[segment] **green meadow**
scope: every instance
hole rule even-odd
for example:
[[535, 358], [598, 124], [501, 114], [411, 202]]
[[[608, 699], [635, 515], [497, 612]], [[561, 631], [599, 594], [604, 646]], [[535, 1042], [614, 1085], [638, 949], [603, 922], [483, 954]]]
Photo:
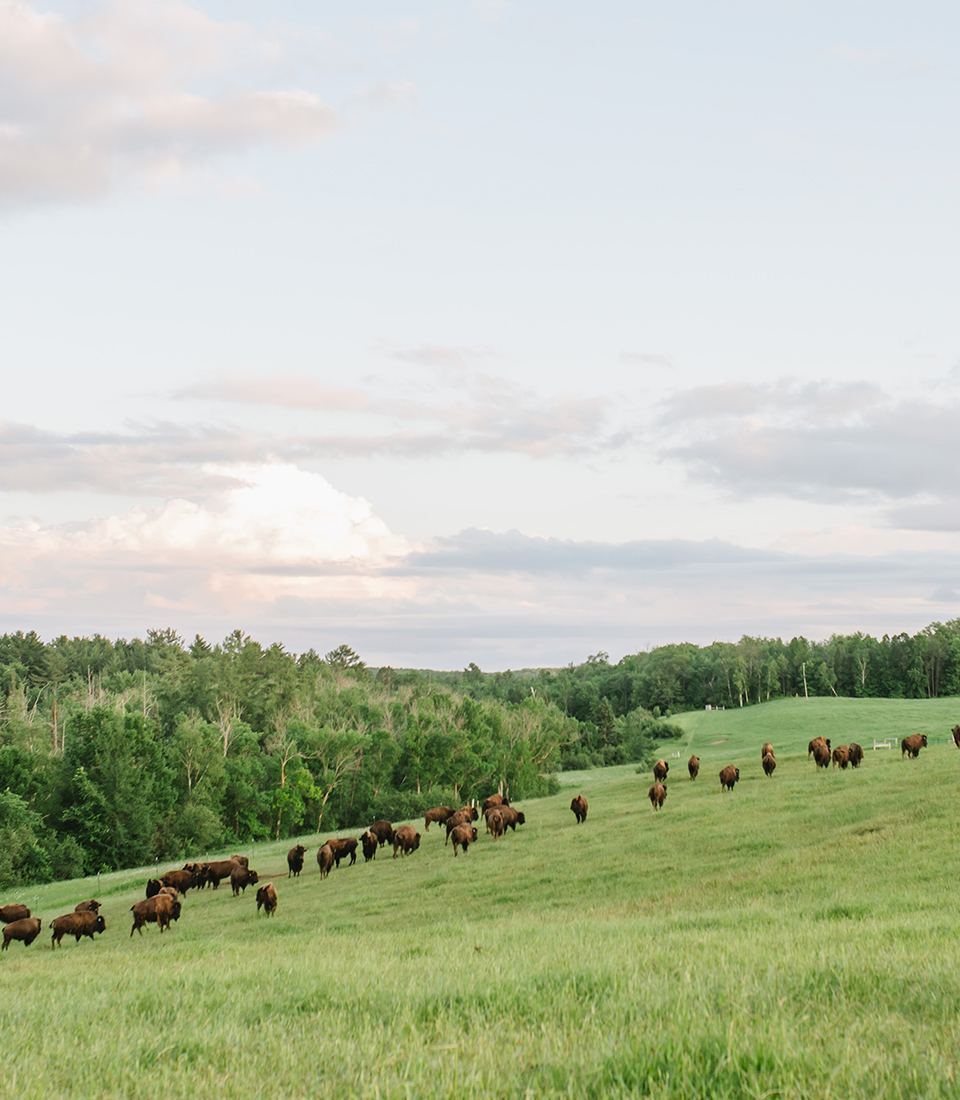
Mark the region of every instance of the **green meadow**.
[[[631, 766], [562, 775], [560, 796], [518, 804], [528, 823], [494, 844], [486, 835], [457, 859], [434, 825], [414, 855], [393, 861], [390, 850], [319, 879], [312, 836], [301, 880], [286, 879], [285, 853], [292, 841], [246, 851], [261, 876], [276, 874], [280, 908], [272, 920], [256, 914], [255, 887], [235, 899], [228, 888], [187, 893], [180, 922], [161, 937], [154, 925], [131, 939], [129, 909], [156, 868], [8, 892], [0, 902], [24, 901], [45, 923], [38, 941], [0, 954], [0, 1065], [5, 1094], [18, 1097], [505, 1097], [960, 1097], [960, 757], [947, 732], [960, 718], [960, 700], [904, 701], [817, 698], [679, 717], [685, 738], [663, 745], [671, 765], [665, 809], [655, 814], [645, 794], [653, 778]], [[104, 901], [105, 935], [51, 951], [48, 921], [93, 895]], [[857, 740], [867, 751], [860, 770], [818, 771], [805, 753], [809, 738], [822, 734], [837, 744]], [[912, 762], [873, 741], [926, 732], [931, 745]], [[721, 795], [717, 772], [727, 762], [741, 767], [741, 781], [732, 793]], [[775, 745], [778, 767], [771, 780], [760, 769], [760, 745], [768, 739]], [[577, 827], [568, 802], [579, 791], [591, 802], [587, 823]], [[700, 779], [689, 781], [685, 762], [692, 751], [701, 757]]]

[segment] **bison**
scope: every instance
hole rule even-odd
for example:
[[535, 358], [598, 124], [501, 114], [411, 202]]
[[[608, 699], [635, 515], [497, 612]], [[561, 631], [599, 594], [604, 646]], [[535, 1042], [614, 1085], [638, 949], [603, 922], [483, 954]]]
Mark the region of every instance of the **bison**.
[[851, 743], [849, 747], [849, 762], [852, 767], [857, 768], [863, 760], [864, 752], [861, 746], [855, 743]]
[[834, 770], [838, 767], [845, 770], [849, 763], [849, 747], [844, 744], [833, 749], [832, 756]]
[[819, 768], [826, 768], [830, 766], [831, 758], [831, 753], [828, 744], [821, 741], [814, 746], [813, 752], [816, 765]]
[[427, 811], [425, 815], [425, 832], [429, 831], [429, 827], [431, 823], [435, 822], [439, 824], [444, 824], [447, 820], [455, 811], [451, 807], [441, 806]]
[[732, 791], [734, 786], [739, 779], [740, 775], [739, 769], [733, 765], [728, 765], [723, 768], [719, 774], [721, 785], [721, 790], [724, 794], [728, 789]]
[[214, 889], [218, 889], [220, 882], [224, 879], [230, 877], [234, 868], [240, 865], [235, 859], [216, 861], [205, 864], [207, 880]]
[[960, 725], [956, 725], [958, 726], [953, 727], [952, 731], [953, 740], [956, 746], [960, 749]]
[[102, 933], [105, 929], [105, 920], [103, 916], [91, 911], [77, 911], [54, 919], [50, 926], [52, 932], [51, 941], [51, 947], [61, 946], [62, 937], [67, 934], [75, 935], [76, 942], [80, 942], [81, 936], [88, 936], [92, 941], [95, 933]]
[[525, 824], [525, 816], [523, 812], [517, 811], [514, 807], [508, 806], [503, 806], [498, 809], [503, 822], [504, 828], [509, 827], [515, 832], [516, 826]]
[[420, 834], [415, 831], [412, 826], [401, 826], [399, 829], [395, 830], [393, 843], [394, 851], [393, 859], [397, 858], [398, 851], [404, 856], [418, 849], [421, 839]]
[[[509, 799], [501, 794], [495, 794], [484, 800], [481, 806], [481, 812], [485, 812], [489, 809], [497, 807], [509, 805]], [[476, 816], [473, 820], [477, 820]]]
[[902, 760], [905, 753], [911, 758], [917, 758], [921, 748], [927, 747], [927, 736], [923, 734], [914, 734], [904, 738], [901, 742], [901, 752]]
[[134, 916], [134, 921], [130, 935], [137, 931], [142, 936], [143, 926], [147, 923], [157, 923], [161, 934], [165, 929], [170, 927], [171, 921], [178, 920], [181, 910], [181, 905], [179, 901], [175, 901], [165, 894], [162, 893], [136, 903], [130, 908]]
[[470, 843], [475, 842], [478, 834], [476, 828], [466, 823], [457, 826], [452, 832], [451, 836], [455, 858], [458, 853], [458, 845], [462, 846], [465, 853]]
[[662, 806], [667, 796], [667, 789], [663, 783], [656, 781], [650, 788], [648, 792], [648, 796], [655, 811], [658, 811]]
[[492, 837], [495, 842], [503, 833], [505, 828], [505, 822], [502, 813], [502, 807], [491, 807], [487, 812], [485, 816], [487, 827], [487, 831]]
[[688, 762], [688, 769], [691, 780], [695, 780], [698, 775], [700, 763], [699, 759], [696, 755], [692, 755]]
[[41, 929], [41, 919], [29, 917], [17, 919], [5, 925], [3, 932], [3, 941], [2, 950], [7, 950], [11, 941], [16, 940], [22, 942], [26, 948], [37, 938]]
[[379, 820], [370, 827], [369, 832], [376, 836], [380, 847], [393, 842], [393, 829], [390, 821]]
[[321, 879], [326, 878], [334, 864], [334, 854], [329, 844], [325, 844], [318, 849], [317, 858]]
[[376, 858], [376, 854], [378, 846], [377, 837], [369, 830], [362, 834], [360, 839], [364, 856], [367, 862]]
[[262, 905], [265, 910], [265, 915], [270, 916], [274, 915], [277, 907], [277, 891], [271, 882], [259, 887], [257, 894], [257, 911], [259, 915], [259, 912]]
[[659, 759], [654, 766], [653, 771], [654, 778], [656, 782], [662, 782], [666, 779], [669, 768], [669, 764], [662, 759]]
[[306, 848], [302, 845], [298, 843], [295, 847], [290, 849], [287, 854], [288, 872], [288, 876], [298, 877], [302, 871], [303, 867], [304, 855]]
[[776, 767], [776, 763], [775, 758], [772, 753], [767, 753], [762, 758], [762, 764], [763, 770], [767, 777], [771, 777]]
[[185, 894], [188, 889], [197, 887], [197, 881], [193, 874], [185, 870], [174, 870], [164, 874], [160, 877], [160, 881], [163, 886], [172, 886], [181, 894]]
[[146, 898], [150, 898], [159, 894], [164, 884], [158, 879], [148, 879], [145, 894]]
[[29, 918], [31, 914], [29, 908], [21, 904], [11, 903], [0, 908], [0, 922], [7, 924], [19, 920]]
[[586, 799], [583, 795], [579, 794], [571, 801], [570, 808], [575, 815], [577, 824], [585, 822], [587, 815], [588, 807], [588, 803]]
[[[445, 845], [449, 840], [450, 834], [453, 828], [460, 824], [467, 823], [478, 820], [479, 814], [476, 807], [469, 806], [461, 809], [449, 817], [445, 823], [446, 829]], [[489, 812], [497, 807], [490, 807], [487, 812]]]
[[763, 746], [761, 752], [761, 760], [767, 755], [774, 756], [774, 750], [771, 742], [766, 742]]
[[821, 745], [829, 751], [831, 746], [831, 740], [824, 737], [820, 736], [811, 740], [808, 745], [808, 760], [811, 754], [812, 755], [816, 756], [815, 749], [816, 745]]
[[355, 838], [334, 838], [328, 840], [326, 843], [333, 851], [336, 867], [339, 868], [341, 858], [346, 859], [349, 855], [350, 865], [356, 864], [356, 851], [359, 841]]
[[245, 893], [245, 890], [248, 885], [254, 885], [260, 880], [257, 872], [241, 865], [236, 865], [231, 874], [230, 878], [233, 896], [238, 896], [241, 892]]
[[88, 912], [99, 913], [101, 902], [95, 899], [91, 899], [77, 904], [74, 911], [78, 913], [83, 912]]

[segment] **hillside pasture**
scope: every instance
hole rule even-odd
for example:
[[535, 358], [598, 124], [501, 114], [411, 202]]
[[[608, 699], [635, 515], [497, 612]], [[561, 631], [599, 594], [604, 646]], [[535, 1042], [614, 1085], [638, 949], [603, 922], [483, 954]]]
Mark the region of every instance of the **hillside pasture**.
[[[787, 700], [775, 705], [683, 716], [686, 738], [663, 747], [683, 754], [671, 767], [666, 805], [655, 815], [645, 795], [652, 779], [631, 766], [563, 775], [560, 796], [521, 804], [528, 822], [494, 843], [485, 835], [456, 861], [441, 829], [423, 835], [419, 852], [393, 861], [390, 848], [320, 880], [311, 837], [301, 880], [285, 878], [287, 842], [244, 851], [263, 878], [275, 872], [280, 905], [274, 919], [256, 915], [255, 890], [233, 899], [228, 888], [187, 893], [180, 922], [161, 936], [154, 925], [131, 939], [129, 909], [156, 868], [6, 893], [0, 902], [25, 901], [45, 925], [30, 949], [15, 943], [0, 959], [0, 1063], [7, 1092], [20, 1100], [71, 1095], [228, 1098], [251, 1097], [960, 1097], [960, 945], [958, 941], [960, 752], [951, 744], [932, 745], [911, 762], [888, 750], [868, 752], [859, 771], [818, 771], [805, 755], [808, 739], [822, 732], [837, 744], [857, 730], [894, 725], [903, 733], [948, 731], [959, 701], [899, 704], [840, 700]], [[49, 920], [94, 895], [102, 900], [108, 930], [96, 940], [50, 950]], [[716, 772], [727, 762], [742, 768], [735, 791], [721, 796]], [[768, 780], [760, 768], [759, 747], [768, 738], [777, 747], [778, 769]], [[578, 827], [568, 803], [581, 790], [590, 802], [588, 821]], [[692, 783], [685, 772], [690, 750], [701, 756], [701, 777]]]

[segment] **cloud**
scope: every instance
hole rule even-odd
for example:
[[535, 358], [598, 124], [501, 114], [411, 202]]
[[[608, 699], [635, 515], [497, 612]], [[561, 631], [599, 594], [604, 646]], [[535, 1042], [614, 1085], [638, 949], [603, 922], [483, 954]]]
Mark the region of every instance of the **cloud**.
[[508, 9], [508, 5], [506, 0], [471, 0], [470, 6], [479, 16], [483, 20], [491, 24], [497, 24]]
[[41, 12], [24, 0], [0, 0], [0, 189], [0, 204], [99, 198], [129, 179], [152, 186], [225, 155], [262, 145], [301, 147], [329, 138], [337, 128], [336, 115], [316, 94], [301, 89], [237, 88], [238, 79], [267, 81], [284, 54], [282, 44], [247, 24], [216, 21], [179, 0], [102, 0], [74, 18]]
[[622, 362], [634, 364], [641, 366], [653, 366], [671, 370], [675, 367], [671, 356], [661, 354], [623, 351], [618, 355]]
[[234, 375], [224, 375], [215, 380], [184, 389], [173, 395], [175, 399], [215, 400], [246, 404], [271, 405], [287, 408], [332, 411], [368, 411], [373, 408], [373, 402], [368, 394], [360, 390], [340, 387], [310, 378], [282, 376], [261, 377]]

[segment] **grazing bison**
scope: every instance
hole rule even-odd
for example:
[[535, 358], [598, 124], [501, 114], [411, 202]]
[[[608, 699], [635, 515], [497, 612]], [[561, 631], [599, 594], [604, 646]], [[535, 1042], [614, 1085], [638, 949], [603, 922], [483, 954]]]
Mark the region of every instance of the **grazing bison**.
[[[481, 806], [481, 812], [485, 812], [491, 808], [509, 805], [509, 798], [500, 794], [495, 794], [484, 800]], [[473, 820], [477, 820], [476, 816]]]
[[739, 769], [733, 765], [728, 765], [723, 768], [719, 774], [721, 785], [721, 790], [724, 794], [728, 789], [732, 791], [734, 786], [739, 779], [740, 774]]
[[334, 855], [333, 851], [328, 844], [325, 844], [318, 849], [317, 858], [321, 879], [326, 878], [334, 864]]
[[952, 734], [954, 742], [959, 749], [960, 747], [960, 724], [952, 728]]
[[360, 838], [365, 861], [369, 862], [370, 860], [375, 859], [378, 845], [377, 837], [369, 830], [362, 834]]
[[240, 865], [235, 859], [216, 861], [205, 864], [207, 880], [214, 889], [218, 889], [219, 885], [222, 880], [230, 877], [234, 868]]
[[101, 902], [95, 899], [91, 899], [77, 904], [74, 911], [78, 913], [83, 912], [88, 912], [99, 913]]
[[304, 855], [306, 848], [302, 845], [298, 843], [295, 847], [290, 849], [287, 854], [288, 870], [288, 876], [298, 877], [302, 871], [303, 867]]
[[904, 738], [901, 742], [901, 750], [902, 760], [905, 754], [912, 758], [917, 758], [921, 748], [927, 747], [927, 739], [926, 735], [920, 734], [914, 734]]
[[857, 768], [863, 760], [864, 752], [861, 746], [855, 743], [851, 743], [849, 747], [849, 762], [852, 767]]
[[346, 859], [349, 855], [349, 861], [350, 865], [356, 864], [356, 851], [359, 841], [355, 838], [334, 838], [328, 840], [326, 843], [333, 851], [336, 867], [339, 868], [341, 859]]
[[829, 751], [831, 746], [831, 740], [820, 736], [811, 740], [808, 745], [808, 760], [811, 754], [812, 755], [816, 756], [815, 749], [816, 745], [821, 745]]
[[[445, 845], [449, 840], [450, 834], [453, 828], [460, 824], [468, 823], [478, 820], [479, 814], [476, 807], [467, 806], [461, 809], [449, 817], [445, 823], [446, 831]], [[490, 807], [486, 813], [491, 812], [498, 807]]]
[[583, 795], [578, 794], [571, 802], [570, 809], [575, 814], [577, 825], [585, 822], [587, 815], [588, 807], [588, 803], [586, 799]]
[[831, 758], [831, 753], [828, 744], [824, 743], [819, 743], [814, 746], [813, 752], [816, 765], [819, 768], [826, 768], [830, 766]]
[[88, 936], [92, 941], [95, 933], [102, 933], [105, 929], [105, 920], [103, 916], [91, 911], [75, 912], [54, 919], [50, 926], [52, 932], [51, 941], [51, 947], [60, 946], [62, 937], [67, 934], [74, 934], [78, 944], [82, 936]]
[[503, 822], [504, 828], [509, 827], [515, 832], [516, 826], [525, 824], [525, 816], [523, 812], [517, 811], [514, 807], [508, 806], [503, 806], [498, 809]]
[[845, 770], [849, 763], [849, 747], [845, 745], [835, 747], [832, 753], [832, 758], [834, 770], [838, 767]]
[[458, 845], [462, 846], [465, 853], [470, 843], [475, 842], [478, 834], [476, 828], [468, 824], [460, 824], [452, 832], [451, 836], [455, 858], [458, 853]]
[[451, 807], [441, 806], [427, 811], [425, 815], [425, 832], [429, 830], [429, 825], [433, 822], [444, 824], [447, 820], [455, 811]]
[[667, 789], [663, 783], [656, 781], [650, 788], [648, 792], [648, 796], [655, 811], [658, 811], [662, 806], [667, 796]]
[[21, 904], [8, 904], [0, 908], [0, 922], [5, 924], [19, 920], [29, 918], [31, 914], [29, 908]]
[[763, 770], [767, 777], [771, 777], [776, 767], [776, 763], [774, 755], [771, 753], [767, 753], [762, 758], [762, 764]]
[[669, 766], [667, 762], [662, 759], [659, 759], [654, 766], [653, 773], [655, 781], [662, 783], [666, 778], [669, 770]]
[[383, 820], [379, 820], [370, 827], [369, 832], [376, 836], [380, 847], [388, 843], [392, 844], [393, 840], [393, 829], [390, 822]]
[[237, 865], [231, 873], [230, 878], [233, 896], [238, 896], [241, 892], [245, 893], [246, 886], [256, 884], [259, 880], [258, 874], [255, 870], [251, 870], [247, 867]]
[[41, 918], [21, 918], [8, 923], [3, 930], [3, 941], [2, 950], [7, 950], [11, 941], [16, 940], [22, 942], [26, 948], [37, 938], [41, 929]]
[[192, 873], [184, 870], [175, 870], [166, 873], [160, 877], [160, 881], [163, 886], [172, 886], [181, 894], [185, 894], [189, 888], [196, 888], [197, 882]]
[[418, 849], [421, 839], [420, 834], [415, 831], [412, 826], [401, 826], [399, 829], [395, 830], [393, 843], [394, 851], [393, 859], [397, 858], [398, 851], [404, 856]]
[[767, 755], [774, 756], [774, 750], [771, 742], [766, 742], [763, 746], [761, 753], [761, 760]]
[[170, 927], [171, 921], [178, 920], [181, 910], [181, 903], [162, 893], [135, 903], [131, 908], [134, 917], [134, 921], [130, 935], [137, 931], [142, 936], [143, 926], [147, 923], [157, 923], [161, 934], [165, 929]]
[[688, 762], [688, 769], [691, 780], [695, 780], [698, 775], [700, 763], [699, 759], [696, 755], [692, 755]]
[[271, 916], [275, 914], [277, 903], [277, 891], [271, 882], [259, 887], [257, 894], [257, 911], [259, 915], [260, 907], [264, 907], [266, 916]]

